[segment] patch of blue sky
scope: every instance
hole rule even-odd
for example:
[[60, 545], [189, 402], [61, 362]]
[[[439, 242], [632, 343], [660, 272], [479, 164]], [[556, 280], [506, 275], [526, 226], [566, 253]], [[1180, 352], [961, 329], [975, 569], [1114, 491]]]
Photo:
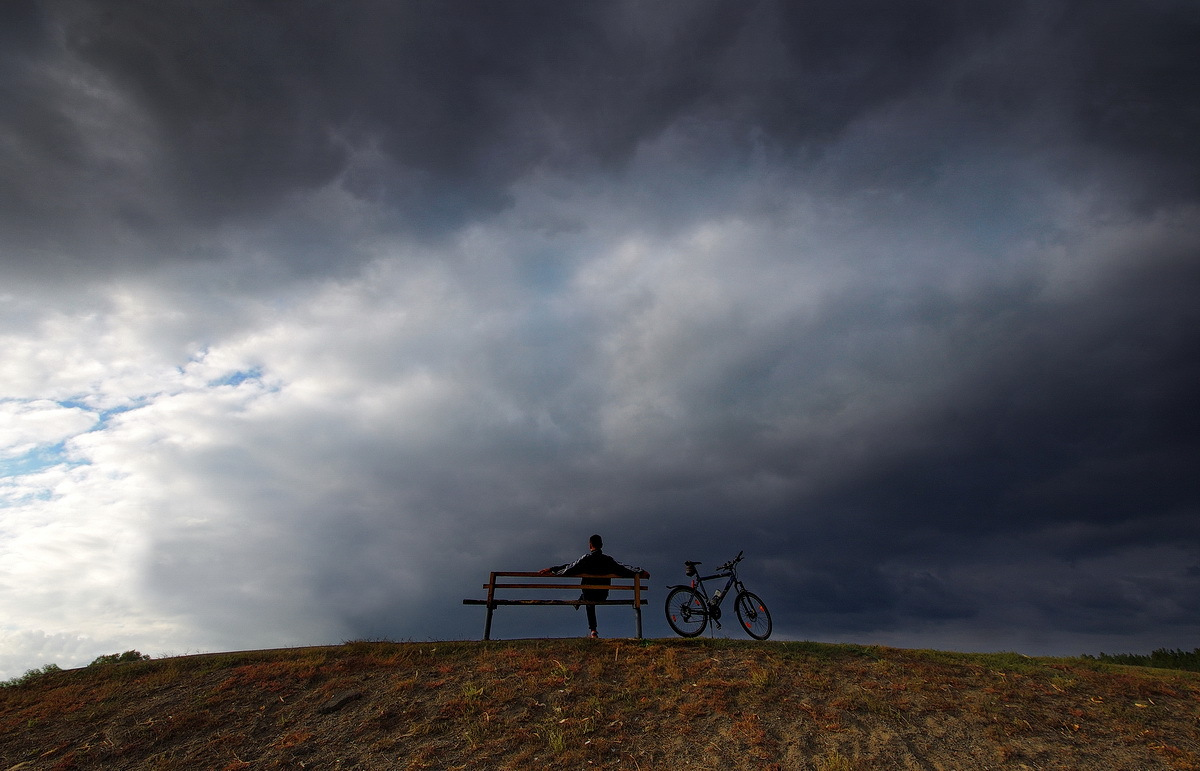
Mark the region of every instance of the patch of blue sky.
[[98, 419], [96, 424], [90, 431], [101, 430], [107, 426], [109, 420], [112, 416], [135, 410], [140, 408], [150, 401], [150, 397], [139, 397], [129, 404], [109, 408], [102, 410], [97, 413]]
[[[20, 454], [9, 457], [0, 457], [0, 479], [18, 477], [38, 472], [56, 466], [74, 467], [88, 464], [87, 460], [71, 456], [67, 446], [68, 438], [56, 442], [41, 444]], [[108, 427], [109, 421], [113, 416], [136, 409], [144, 404], [144, 398], [133, 404], [119, 406], [99, 411], [83, 400], [67, 399], [55, 401], [61, 407], [78, 409], [93, 413], [96, 417], [95, 424], [80, 433], [90, 433], [103, 430]]]
[[51, 489], [38, 489], [34, 490], [24, 489], [18, 484], [7, 482], [5, 477], [0, 476], [0, 509], [13, 508], [36, 501], [49, 501], [55, 496]]
[[73, 466], [85, 465], [86, 462], [69, 456], [65, 442], [61, 441], [53, 444], [39, 446], [19, 455], [7, 458], [0, 458], [0, 478], [8, 478], [22, 476], [60, 465]]
[[236, 387], [248, 380], [262, 381], [262, 369], [257, 367], [246, 370], [240, 370], [229, 373], [222, 377], [214, 380], [208, 381], [207, 386], [212, 387], [230, 386]]

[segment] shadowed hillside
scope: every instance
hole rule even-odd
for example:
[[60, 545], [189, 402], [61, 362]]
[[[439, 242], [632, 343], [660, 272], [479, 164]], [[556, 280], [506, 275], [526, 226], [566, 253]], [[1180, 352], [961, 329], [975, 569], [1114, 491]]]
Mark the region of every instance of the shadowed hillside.
[[0, 771], [47, 769], [492, 769], [563, 768], [681, 769], [1091, 769], [1200, 769], [1200, 674], [1069, 659], [1032, 659], [1012, 654], [979, 655], [791, 642], [571, 640], [348, 644], [340, 646], [206, 655], [110, 664], [48, 674], [0, 691]]

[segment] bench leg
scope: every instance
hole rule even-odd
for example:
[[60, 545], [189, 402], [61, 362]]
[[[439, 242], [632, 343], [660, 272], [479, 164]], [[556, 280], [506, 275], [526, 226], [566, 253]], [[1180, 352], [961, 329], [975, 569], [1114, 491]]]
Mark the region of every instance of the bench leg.
[[636, 623], [636, 639], [642, 639], [642, 614], [640, 605], [635, 607]]
[[492, 617], [495, 606], [493, 602], [495, 594], [495, 588], [497, 572], [493, 571], [489, 575], [489, 580], [487, 586], [488, 591], [486, 604], [487, 610], [484, 634], [484, 641], [490, 640], [490, 633], [492, 622]]

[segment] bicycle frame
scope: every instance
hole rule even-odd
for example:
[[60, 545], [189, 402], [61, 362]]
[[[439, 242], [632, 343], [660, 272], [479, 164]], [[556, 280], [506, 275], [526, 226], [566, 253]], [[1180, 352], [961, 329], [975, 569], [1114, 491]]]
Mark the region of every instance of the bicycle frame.
[[[720, 607], [724, 600], [731, 595], [730, 589], [736, 587], [735, 595], [746, 589], [737, 577], [736, 568], [732, 568], [727, 572], [720, 572], [707, 576], [698, 576], [692, 580], [691, 587], [700, 593], [704, 599], [710, 616], [715, 622], [720, 619]], [[728, 577], [728, 580], [723, 588], [719, 589], [710, 597], [704, 584], [704, 581]]]
[[[695, 610], [711, 619], [718, 629], [722, 628], [720, 623], [721, 613], [721, 605], [725, 599], [731, 595], [736, 595], [746, 590], [737, 575], [736, 563], [725, 570], [720, 570], [716, 573], [706, 576], [697, 575], [690, 583], [690, 588], [699, 593], [704, 600], [705, 608]], [[722, 578], [728, 579], [723, 587], [717, 590], [710, 596], [704, 582]], [[670, 585], [667, 590], [678, 588], [689, 588], [689, 585]]]

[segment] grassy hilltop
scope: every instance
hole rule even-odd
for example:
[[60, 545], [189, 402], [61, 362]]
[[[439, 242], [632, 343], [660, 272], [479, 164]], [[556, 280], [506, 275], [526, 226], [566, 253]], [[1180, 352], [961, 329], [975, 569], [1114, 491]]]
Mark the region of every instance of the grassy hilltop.
[[347, 644], [339, 646], [205, 655], [109, 664], [46, 674], [0, 690], [0, 771], [55, 769], [527, 769], [550, 768], [691, 769], [922, 769], [1200, 769], [1200, 677], [1198, 673], [1129, 667], [1085, 659], [1033, 659], [1011, 654], [962, 654], [809, 643], [712, 640], [565, 640]]

